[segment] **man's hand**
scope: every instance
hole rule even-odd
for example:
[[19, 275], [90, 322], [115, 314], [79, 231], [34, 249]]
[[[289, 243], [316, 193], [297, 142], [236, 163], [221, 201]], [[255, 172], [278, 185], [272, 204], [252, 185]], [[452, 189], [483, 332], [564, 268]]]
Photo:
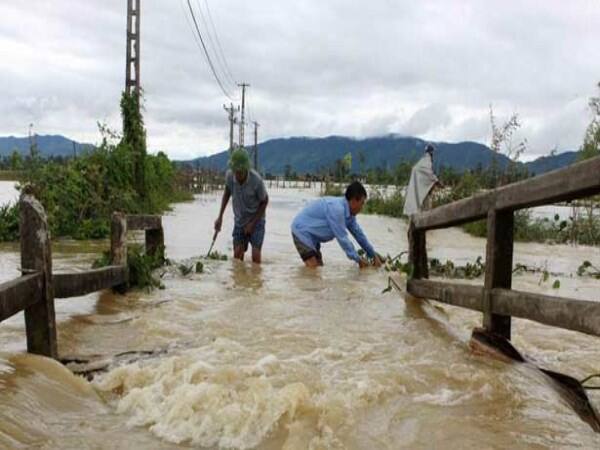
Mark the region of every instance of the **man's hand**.
[[379, 255], [375, 254], [374, 258], [373, 259], [373, 266], [377, 267], [377, 268], [381, 267], [383, 263]]
[[216, 232], [220, 232], [221, 231], [222, 223], [222, 218], [220, 215], [216, 220], [214, 224], [214, 229]]
[[254, 231], [256, 226], [256, 222], [254, 221], [252, 221], [250, 222], [244, 226], [244, 231], [245, 235], [250, 236]]
[[369, 266], [369, 262], [364, 258], [361, 257], [358, 262], [360, 269], [365, 268]]

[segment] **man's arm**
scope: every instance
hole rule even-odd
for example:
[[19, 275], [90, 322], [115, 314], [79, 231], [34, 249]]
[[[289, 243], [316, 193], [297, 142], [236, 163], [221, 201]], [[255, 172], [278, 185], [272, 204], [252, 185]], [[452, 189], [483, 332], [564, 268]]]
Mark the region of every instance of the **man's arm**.
[[358, 223], [355, 217], [352, 217], [348, 226], [348, 229], [353, 236], [361, 247], [366, 253], [369, 258], [373, 258], [373, 264], [377, 267], [381, 266], [382, 262], [379, 256], [376, 252], [373, 247], [368, 240], [362, 229]]
[[369, 264], [362, 258], [360, 258], [348, 236], [343, 209], [327, 206], [326, 216], [327, 222], [339, 244], [346, 254], [348, 258], [358, 263], [360, 267], [364, 267]]
[[352, 217], [348, 226], [348, 229], [353, 236], [361, 247], [363, 249], [364, 249], [368, 257], [372, 258], [376, 256], [376, 252], [368, 240], [362, 229], [354, 217]]
[[222, 199], [220, 210], [218, 217], [215, 222], [214, 227], [215, 231], [219, 232], [221, 231], [223, 215], [227, 205], [231, 196], [231, 193], [228, 186], [226, 186], [223, 194]]

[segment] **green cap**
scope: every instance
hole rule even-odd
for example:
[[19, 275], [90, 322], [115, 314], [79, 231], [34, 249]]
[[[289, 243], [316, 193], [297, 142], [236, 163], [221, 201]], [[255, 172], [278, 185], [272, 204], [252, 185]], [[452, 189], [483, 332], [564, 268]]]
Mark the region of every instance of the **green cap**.
[[234, 150], [231, 155], [229, 161], [229, 166], [231, 170], [236, 171], [242, 171], [250, 169], [250, 161], [249, 157], [247, 153], [244, 149], [239, 148]]

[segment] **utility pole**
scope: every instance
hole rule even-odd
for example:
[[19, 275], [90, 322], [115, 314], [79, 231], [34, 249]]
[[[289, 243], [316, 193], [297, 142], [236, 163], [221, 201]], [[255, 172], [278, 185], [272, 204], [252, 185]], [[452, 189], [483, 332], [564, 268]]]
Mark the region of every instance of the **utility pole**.
[[258, 160], [258, 148], [257, 137], [257, 133], [258, 127], [261, 125], [257, 122], [255, 121], [253, 122], [254, 126], [254, 168], [257, 172], [259, 171]]
[[223, 108], [228, 112], [229, 126], [230, 124], [229, 135], [229, 147], [230, 155], [233, 151], [234, 143], [233, 144], [234, 125], [237, 120], [235, 117], [235, 112], [239, 110], [239, 105], [236, 109], [231, 102], [229, 107], [223, 104]]
[[37, 137], [37, 136], [33, 131], [33, 123], [30, 123], [29, 128], [29, 137], [30, 153], [30, 157], [32, 161], [38, 156]]
[[127, 32], [126, 39], [127, 43], [126, 52], [126, 74], [125, 87], [127, 95], [131, 93], [131, 88], [134, 88], [139, 102], [140, 86], [140, 4], [141, 0], [127, 0]]
[[241, 83], [237, 85], [242, 88], [242, 96], [241, 113], [240, 128], [239, 135], [240, 147], [243, 148], [244, 146], [244, 139], [245, 115], [244, 117], [245, 111], [245, 91], [246, 87], [250, 87], [250, 85], [246, 83]]

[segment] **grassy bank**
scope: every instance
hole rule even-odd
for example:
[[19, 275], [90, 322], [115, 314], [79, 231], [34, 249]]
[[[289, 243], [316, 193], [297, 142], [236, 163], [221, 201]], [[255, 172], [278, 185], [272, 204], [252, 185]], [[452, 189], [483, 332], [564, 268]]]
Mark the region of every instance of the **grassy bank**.
[[22, 179], [23, 175], [23, 171], [19, 170], [0, 170], [0, 181], [18, 181]]

